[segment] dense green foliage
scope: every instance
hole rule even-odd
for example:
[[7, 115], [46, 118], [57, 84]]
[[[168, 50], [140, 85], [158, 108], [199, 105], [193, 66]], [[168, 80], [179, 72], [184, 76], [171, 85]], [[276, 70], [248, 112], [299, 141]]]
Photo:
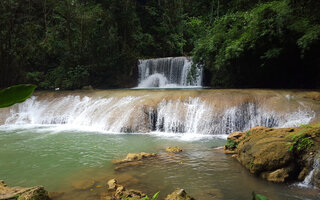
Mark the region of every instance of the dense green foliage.
[[20, 103], [24, 101], [31, 96], [36, 87], [37, 86], [33, 85], [28, 84], [26, 85], [19, 85], [11, 86], [11, 87], [0, 90], [0, 108], [8, 107], [17, 103]]
[[14, 0], [3, 0], [0, 4], [0, 88], [19, 83], [33, 83], [44, 89], [76, 89], [88, 85], [104, 88], [129, 87], [134, 86], [137, 78], [137, 59], [142, 58], [189, 55], [194, 57], [195, 62], [206, 65], [206, 85], [217, 87], [308, 87], [315, 88], [320, 86], [320, 59], [318, 55], [320, 44], [320, 2], [316, 0], [281, 0], [277, 1], [265, 0], [233, 0], [229, 1], [211, 0], [194, 1], [190, 0], [30, 0], [23, 1]]
[[194, 50], [194, 60], [205, 65], [212, 73], [211, 85], [219, 87], [315, 87], [319, 86], [320, 70], [320, 63], [317, 55], [319, 51], [320, 39], [320, 17], [319, 12], [315, 12], [315, 8], [320, 8], [319, 2], [315, 0], [304, 1], [284, 0], [278, 1], [258, 1], [262, 3], [248, 3], [248, 9], [230, 12], [216, 19], [205, 35], [201, 37]]

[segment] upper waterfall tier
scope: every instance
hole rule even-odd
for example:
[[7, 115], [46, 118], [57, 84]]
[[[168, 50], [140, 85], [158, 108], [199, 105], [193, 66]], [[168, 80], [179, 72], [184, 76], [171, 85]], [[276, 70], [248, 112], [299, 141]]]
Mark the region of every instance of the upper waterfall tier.
[[183, 57], [170, 57], [166, 58], [161, 58], [153, 59], [139, 60], [138, 71], [139, 69], [139, 83], [138, 88], [169, 88], [197, 86], [200, 87], [202, 80], [202, 68], [197, 67], [195, 71], [195, 80], [193, 80], [189, 74], [192, 67], [192, 63], [191, 58]]
[[0, 110], [0, 124], [10, 125], [50, 125], [54, 124], [60, 127], [77, 128], [87, 128], [91, 130], [113, 132], [131, 132], [142, 133], [149, 132], [206, 134], [228, 134], [235, 131], [244, 131], [255, 126], [278, 127], [291, 127], [309, 123], [313, 120], [318, 122], [319, 118], [320, 103], [307, 96], [309, 93], [289, 91], [255, 90], [150, 90], [113, 90], [109, 91], [93, 91], [55, 92], [39, 92], [25, 102], [11, 107]]

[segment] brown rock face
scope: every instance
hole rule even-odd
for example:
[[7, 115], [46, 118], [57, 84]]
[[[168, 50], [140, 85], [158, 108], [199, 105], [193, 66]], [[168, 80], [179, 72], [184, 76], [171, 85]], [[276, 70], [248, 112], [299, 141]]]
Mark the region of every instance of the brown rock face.
[[21, 200], [50, 200], [48, 193], [42, 186], [37, 186], [28, 188], [16, 187], [9, 187], [3, 182], [5, 181], [0, 180], [0, 200], [10, 200], [14, 199]]
[[165, 199], [166, 200], [195, 200], [194, 198], [189, 196], [184, 189], [176, 189], [173, 193], [169, 194]]

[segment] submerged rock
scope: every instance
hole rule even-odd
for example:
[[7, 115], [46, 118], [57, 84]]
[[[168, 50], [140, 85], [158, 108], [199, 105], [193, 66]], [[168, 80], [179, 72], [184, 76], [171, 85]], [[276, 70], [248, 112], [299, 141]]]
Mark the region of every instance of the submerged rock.
[[[263, 127], [255, 127], [244, 133], [240, 132], [235, 132], [229, 136], [225, 149], [235, 153], [234, 157], [245, 167], [252, 173], [257, 175], [269, 181], [280, 183], [291, 181], [303, 180], [311, 171], [315, 153], [320, 150], [320, 126], [305, 126], [307, 127], [291, 128], [283, 128], [275, 129]], [[316, 183], [318, 181], [312, 181]]]
[[182, 148], [181, 148], [177, 146], [172, 146], [174, 147], [168, 147], [166, 148], [166, 152], [173, 153], [178, 153], [183, 151]]
[[125, 158], [121, 160], [113, 160], [112, 163], [116, 165], [119, 165], [113, 170], [117, 171], [128, 167], [131, 167], [144, 164], [142, 161], [144, 161], [150, 158], [155, 157], [158, 155], [154, 153], [148, 153], [142, 152], [140, 153], [128, 153], [126, 157], [127, 158]]
[[11, 200], [15, 199], [20, 200], [50, 200], [48, 193], [44, 188], [43, 186], [37, 186], [28, 188], [18, 187], [9, 187], [3, 182], [5, 181], [0, 180], [0, 200]]
[[145, 159], [157, 156], [157, 154], [153, 153], [148, 153], [143, 152], [139, 153], [128, 153], [126, 157], [127, 158], [125, 158], [121, 160], [115, 160], [111, 162], [114, 164], [120, 164], [130, 162], [136, 161], [140, 161]]
[[93, 188], [96, 183], [96, 181], [92, 180], [78, 180], [72, 183], [72, 187], [77, 190], [87, 190], [91, 188]]
[[184, 189], [176, 189], [174, 192], [168, 195], [167, 196], [165, 199], [166, 200], [195, 200], [194, 198], [189, 196]]

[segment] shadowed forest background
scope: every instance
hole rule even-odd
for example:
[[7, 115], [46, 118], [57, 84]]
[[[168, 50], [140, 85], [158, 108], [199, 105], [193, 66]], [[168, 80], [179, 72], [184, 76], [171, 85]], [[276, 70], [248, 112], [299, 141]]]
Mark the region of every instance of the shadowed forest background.
[[320, 88], [320, 0], [281, 0], [277, 1], [267, 0], [204, 0], [200, 1], [188, 0], [31, 0], [1, 0], [0, 5], [0, 88], [19, 83], [34, 83], [41, 89], [78, 89], [88, 85], [98, 88], [115, 88], [132, 87], [136, 85], [138, 59], [145, 58], [176, 56], [192, 56], [195, 63], [205, 66], [205, 76], [204, 85], [219, 88], [231, 87], [236, 88], [252, 87], [271, 88]]

